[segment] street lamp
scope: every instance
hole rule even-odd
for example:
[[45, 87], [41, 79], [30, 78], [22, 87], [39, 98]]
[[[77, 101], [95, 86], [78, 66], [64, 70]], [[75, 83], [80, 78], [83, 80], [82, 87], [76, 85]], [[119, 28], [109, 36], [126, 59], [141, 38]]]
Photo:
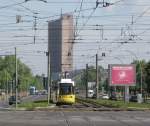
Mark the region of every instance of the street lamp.
[[[98, 56], [98, 52], [96, 55], [96, 98], [98, 98], [99, 92], [99, 79], [100, 71], [98, 71], [98, 61], [102, 59], [99, 59]], [[105, 53], [104, 51], [101, 55], [101, 57], [105, 57]]]

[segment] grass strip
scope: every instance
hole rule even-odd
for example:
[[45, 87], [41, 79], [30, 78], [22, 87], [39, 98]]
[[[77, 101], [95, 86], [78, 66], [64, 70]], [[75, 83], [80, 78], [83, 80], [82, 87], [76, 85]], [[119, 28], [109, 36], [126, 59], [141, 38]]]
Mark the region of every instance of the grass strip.
[[[48, 107], [48, 103], [47, 100], [39, 100], [41, 101], [28, 102], [22, 103], [17, 106], [20, 108], [26, 108], [27, 110], [31, 110], [36, 108], [37, 107]], [[51, 103], [51, 102], [50, 101], [50, 103]]]
[[136, 109], [150, 109], [150, 104], [148, 103], [143, 103], [129, 102], [119, 101], [107, 100], [97, 99], [99, 100], [93, 99], [83, 99], [77, 98], [77, 101], [82, 101], [92, 103], [106, 107], [115, 108], [130, 109], [128, 108], [133, 109], [131, 108]]

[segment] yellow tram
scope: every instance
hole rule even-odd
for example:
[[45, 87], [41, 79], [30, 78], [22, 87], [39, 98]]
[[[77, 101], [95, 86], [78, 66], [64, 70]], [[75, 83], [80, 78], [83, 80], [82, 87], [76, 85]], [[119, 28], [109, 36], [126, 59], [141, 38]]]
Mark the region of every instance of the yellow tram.
[[70, 79], [61, 79], [61, 80], [58, 84], [58, 93], [57, 104], [71, 104], [75, 103], [75, 95], [74, 91], [75, 87], [74, 89], [75, 86], [74, 81], [73, 81]]

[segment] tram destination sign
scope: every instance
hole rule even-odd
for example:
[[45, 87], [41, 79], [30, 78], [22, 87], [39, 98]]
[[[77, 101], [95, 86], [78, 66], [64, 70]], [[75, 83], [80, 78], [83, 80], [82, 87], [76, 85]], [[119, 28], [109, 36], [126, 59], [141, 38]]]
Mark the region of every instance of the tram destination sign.
[[128, 65], [127, 64], [125, 65], [119, 64], [121, 65], [117, 64], [110, 64], [109, 67], [109, 82], [110, 86], [135, 86], [136, 84], [136, 68], [134, 64]]

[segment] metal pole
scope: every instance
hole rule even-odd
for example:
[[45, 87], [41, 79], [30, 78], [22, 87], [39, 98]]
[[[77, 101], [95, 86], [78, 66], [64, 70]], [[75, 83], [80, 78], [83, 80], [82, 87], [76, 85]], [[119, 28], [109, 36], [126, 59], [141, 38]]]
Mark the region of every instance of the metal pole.
[[88, 64], [86, 64], [86, 98], [88, 98]]
[[99, 86], [98, 81], [99, 83], [98, 72], [98, 54], [96, 54], [96, 98], [98, 98], [98, 90]]
[[49, 56], [49, 52], [47, 52], [47, 53], [48, 60], [47, 58], [48, 62], [47, 66], [48, 64], [47, 68], [48, 66], [47, 73], [47, 88], [48, 92], [47, 96], [48, 104], [49, 106], [50, 94], [50, 85], [49, 84], [50, 80], [49, 82], [50, 70], [50, 64], [49, 66], [50, 62], [49, 60], [50, 60]]
[[141, 92], [141, 96], [143, 92], [142, 89], [143, 91], [143, 77], [142, 79], [143, 74], [142, 70], [142, 66], [141, 62], [139, 62], [140, 67], [140, 71], [141, 75], [140, 76], [141, 80], [140, 78], [141, 84], [141, 88], [140, 86], [141, 90], [140, 88]]
[[26, 96], [28, 96], [28, 80], [26, 80]]
[[9, 95], [8, 89], [9, 91], [8, 81], [7, 72], [6, 74], [6, 78], [7, 90], [6, 95], [7, 97], [6, 98], [8, 102], [8, 93]]
[[18, 95], [18, 75], [17, 71], [18, 73], [17, 66], [17, 48], [15, 46], [15, 87], [16, 93], [15, 91], [16, 97], [16, 101], [15, 106], [17, 110]]
[[[51, 76], [51, 72], [50, 65], [51, 67], [50, 62], [49, 60], [49, 84], [50, 90], [49, 88], [50, 92], [50, 98], [52, 101], [52, 85]], [[49, 55], [49, 59], [50, 61], [50, 57]]]
[[48, 64], [47, 68], [48, 66], [47, 71], [47, 89], [48, 91], [47, 96], [48, 106], [50, 102], [49, 101], [51, 97], [50, 86], [50, 55], [48, 51], [47, 53], [47, 59], [48, 61], [47, 66]]
[[13, 86], [13, 79], [10, 83], [10, 96], [12, 96], [13, 92], [12, 94]]
[[129, 86], [125, 86], [125, 90], [124, 94], [125, 92], [124, 96], [124, 100], [125, 102], [129, 102]]

